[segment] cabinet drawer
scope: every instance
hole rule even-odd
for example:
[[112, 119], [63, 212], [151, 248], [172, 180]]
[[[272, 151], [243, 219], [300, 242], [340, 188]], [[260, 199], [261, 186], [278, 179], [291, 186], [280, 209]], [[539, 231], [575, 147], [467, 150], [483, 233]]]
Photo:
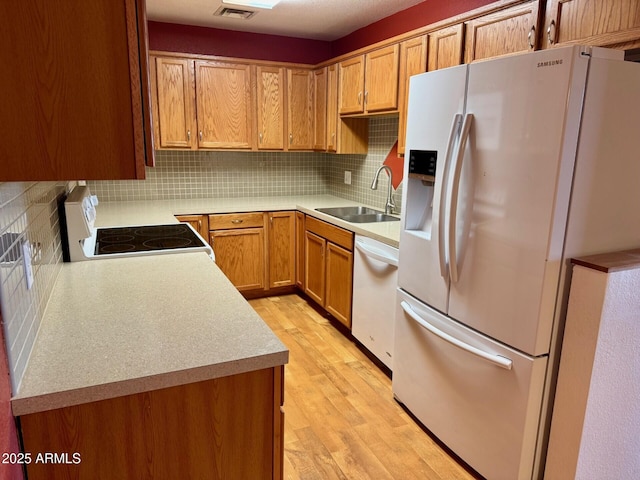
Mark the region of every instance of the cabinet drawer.
[[209, 215], [209, 229], [213, 230], [264, 227], [264, 217], [262, 212], [253, 212], [251, 213], [217, 214]]
[[314, 233], [350, 251], [353, 251], [353, 233], [349, 231], [322, 221], [307, 215], [305, 223], [306, 230]]

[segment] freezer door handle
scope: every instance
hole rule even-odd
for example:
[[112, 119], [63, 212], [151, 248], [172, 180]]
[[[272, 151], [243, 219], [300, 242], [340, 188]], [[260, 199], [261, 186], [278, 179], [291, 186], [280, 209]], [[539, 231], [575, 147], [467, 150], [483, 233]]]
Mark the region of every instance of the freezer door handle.
[[457, 283], [458, 279], [457, 251], [456, 242], [457, 208], [461, 175], [464, 153], [473, 120], [473, 114], [466, 114], [463, 123], [455, 162], [452, 167], [453, 171], [453, 178], [451, 184], [449, 215], [448, 224], [448, 244], [449, 266], [450, 275], [452, 283]]
[[364, 255], [390, 265], [397, 267], [398, 265], [398, 258], [387, 255], [383, 252], [376, 249], [368, 246], [360, 241], [356, 241], [355, 244], [357, 249], [363, 253]]
[[438, 216], [439, 221], [438, 228], [438, 250], [441, 276], [446, 280], [448, 275], [448, 269], [445, 248], [444, 220], [446, 212], [446, 207], [445, 202], [447, 181], [449, 173], [449, 165], [453, 152], [455, 139], [459, 130], [462, 119], [462, 115], [458, 113], [454, 115], [452, 122], [445, 155], [445, 161], [443, 171], [443, 178], [441, 182], [440, 205]]
[[468, 344], [442, 331], [431, 324], [418, 315], [406, 301], [402, 301], [401, 306], [407, 315], [423, 328], [445, 341], [461, 349], [486, 360], [504, 369], [511, 370], [512, 366], [512, 360], [503, 356], [490, 353]]

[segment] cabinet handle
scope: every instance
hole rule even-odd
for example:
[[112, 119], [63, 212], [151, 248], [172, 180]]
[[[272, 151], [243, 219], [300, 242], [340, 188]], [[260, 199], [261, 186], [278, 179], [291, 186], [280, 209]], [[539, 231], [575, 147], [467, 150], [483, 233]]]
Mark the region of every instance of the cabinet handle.
[[259, 134], [259, 141], [262, 145], [263, 139], [263, 135], [261, 131]]
[[555, 26], [555, 20], [551, 20], [551, 21], [547, 30], [547, 38], [550, 45], [553, 45], [555, 42], [556, 31]]
[[231, 223], [234, 224], [239, 224], [243, 223], [243, 220], [241, 219], [235, 219], [231, 220]]
[[290, 145], [292, 144], [293, 140], [293, 136], [291, 133], [289, 136], [289, 141]]
[[201, 131], [199, 131], [199, 141], [202, 142], [203, 138], [203, 132]]
[[190, 130], [187, 130], [187, 139], [189, 143], [191, 140], [191, 134]]
[[368, 91], [365, 91], [364, 100], [365, 106], [368, 102]]
[[535, 45], [535, 25], [531, 27], [531, 29], [528, 34], [528, 42], [530, 49], [534, 49]]
[[362, 92], [359, 92], [358, 95], [358, 105], [361, 105]]

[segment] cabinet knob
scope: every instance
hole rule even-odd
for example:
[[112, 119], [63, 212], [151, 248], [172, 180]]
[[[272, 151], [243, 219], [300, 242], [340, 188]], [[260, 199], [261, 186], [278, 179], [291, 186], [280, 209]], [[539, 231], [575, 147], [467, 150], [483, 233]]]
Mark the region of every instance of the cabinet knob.
[[289, 141], [290, 145], [292, 144], [293, 140], [293, 135], [291, 134], [289, 134]]
[[528, 44], [530, 48], [530, 49], [534, 49], [535, 45], [535, 26], [536, 25], [532, 26], [528, 34]]
[[547, 38], [550, 45], [552, 45], [555, 43], [556, 31], [555, 24], [555, 20], [551, 20], [551, 21], [547, 30]]
[[201, 131], [199, 131], [199, 141], [202, 142], [203, 138], [203, 132]]
[[191, 134], [190, 130], [187, 130], [187, 139], [190, 143], [191, 139]]

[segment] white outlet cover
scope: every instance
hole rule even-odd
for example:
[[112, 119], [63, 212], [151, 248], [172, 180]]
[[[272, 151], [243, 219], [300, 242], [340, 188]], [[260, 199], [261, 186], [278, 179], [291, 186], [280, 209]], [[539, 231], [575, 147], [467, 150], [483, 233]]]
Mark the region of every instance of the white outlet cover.
[[344, 179], [344, 183], [350, 185], [351, 183], [351, 171], [345, 171]]

